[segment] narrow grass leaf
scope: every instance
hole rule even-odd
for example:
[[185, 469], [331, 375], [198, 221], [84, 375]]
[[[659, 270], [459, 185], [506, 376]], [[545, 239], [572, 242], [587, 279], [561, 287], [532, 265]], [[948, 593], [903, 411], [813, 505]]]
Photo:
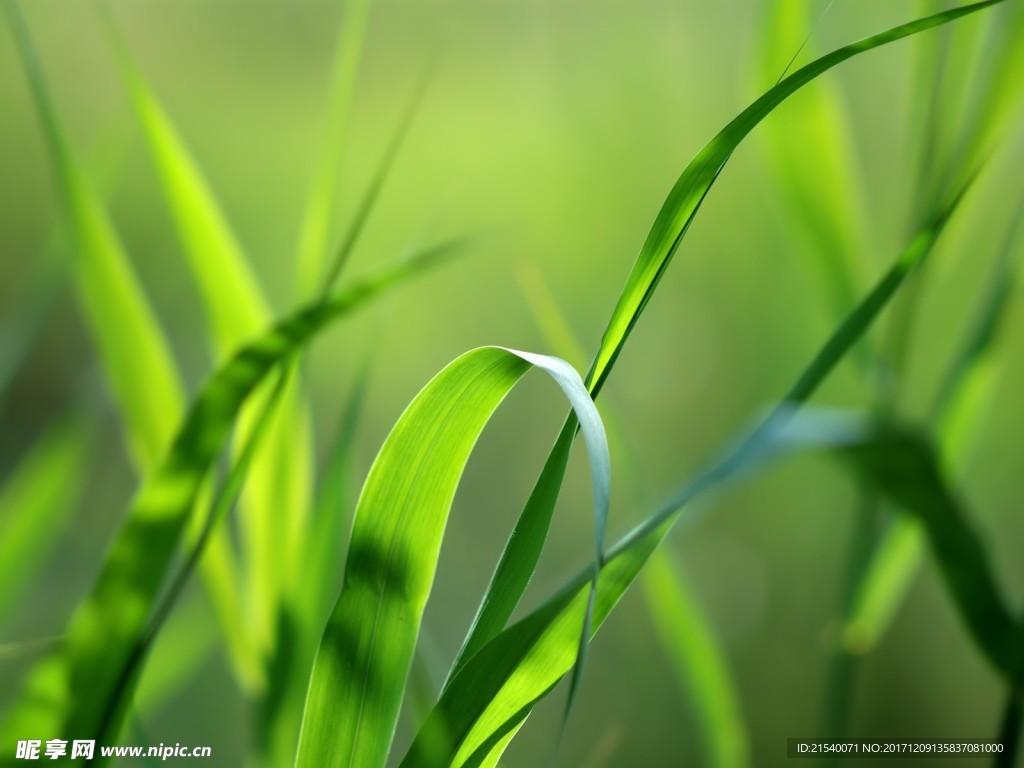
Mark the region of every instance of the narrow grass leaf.
[[[224, 361], [245, 342], [255, 337], [270, 324], [271, 312], [248, 261], [215, 196], [180, 135], [135, 64], [106, 4], [100, 1], [101, 16], [136, 115], [140, 123], [189, 266], [201, 292], [218, 361]], [[289, 397], [280, 399], [281, 414], [273, 420], [273, 428], [256, 457], [242, 516], [248, 568], [246, 581], [252, 591], [250, 603], [259, 645], [271, 644], [273, 616], [282, 589], [281, 584], [295, 554], [297, 532], [310, 499], [311, 426], [307, 406], [296, 390], [289, 390]], [[269, 396], [269, 389], [258, 393], [240, 418], [239, 443], [246, 443]], [[219, 546], [212, 549], [211, 554], [225, 551]]]
[[[805, 250], [820, 273], [827, 290], [826, 298], [834, 317], [842, 316], [855, 301], [860, 257], [867, 249], [864, 243], [862, 183], [857, 173], [857, 154], [848, 127], [850, 123], [840, 92], [828, 78], [810, 84], [782, 110], [763, 126], [764, 144], [789, 215], [786, 220], [795, 224], [806, 245]], [[809, 4], [804, 2], [770, 3], [760, 59], [762, 82], [767, 85], [775, 84], [783, 66], [812, 33]]]
[[[357, 508], [341, 594], [331, 616], [315, 660], [299, 744], [297, 766], [384, 766], [397, 720], [425, 604], [431, 588], [447, 516], [462, 472], [480, 433], [501, 401], [528, 370], [536, 366], [550, 375], [560, 387], [578, 415], [591, 462], [599, 564], [602, 559], [602, 544], [610, 493], [610, 462], [603, 427], [591, 398], [576, 371], [560, 359], [494, 347], [485, 347], [462, 355], [442, 371], [417, 395], [387, 438], [365, 482]], [[577, 643], [585, 616], [576, 625]]]
[[[104, 712], [111, 710], [123, 667], [139, 634], [150, 619], [188, 517], [205, 478], [225, 444], [244, 401], [267, 375], [335, 319], [352, 311], [398, 283], [451, 255], [452, 244], [445, 244], [381, 271], [329, 299], [291, 314], [221, 367], [202, 387], [169, 453], [143, 484], [93, 586], [71, 620], [60, 646], [33, 668], [26, 690], [0, 731], [0, 742], [5, 750], [27, 734], [79, 733], [100, 736], [99, 727]], [[116, 738], [115, 722], [106, 737]]]
[[[867, 51], [941, 25], [1006, 0], [987, 0], [901, 25], [831, 52], [789, 75], [739, 114], [696, 155], [680, 176], [663, 205], [641, 249], [602, 338], [601, 344], [586, 380], [592, 395], [597, 396], [632, 330], [649, 301], [705, 197], [728, 159], [748, 133], [790, 95], [839, 63]], [[559, 435], [499, 561], [470, 630], [449, 675], [449, 680], [487, 641], [503, 628], [515, 609], [539, 561], [566, 468], [576, 426], [571, 414]], [[889, 288], [882, 286], [881, 291], [894, 290], [903, 277], [894, 274]], [[883, 305], [888, 297], [880, 296]]]
[[716, 768], [740, 768], [749, 764], [749, 748], [738, 698], [726, 661], [688, 584], [666, 551], [662, 548], [652, 555], [644, 571], [642, 580], [654, 626], [662, 646], [669, 657], [682, 690], [688, 691], [692, 709], [700, 725], [706, 765]]
[[299, 236], [296, 284], [299, 299], [311, 298], [320, 284], [331, 235], [331, 225], [337, 203], [344, 145], [348, 127], [350, 108], [371, 6], [371, 0], [347, 0], [333, 57], [327, 116], [318, 153], [315, 158], [315, 170]]
[[79, 496], [88, 464], [89, 430], [84, 420], [72, 416], [60, 419], [33, 443], [0, 487], [0, 620], [4, 619], [24, 594], [25, 588], [43, 565]]
[[[1005, 318], [1016, 277], [1019, 238], [1024, 230], [1020, 216], [1016, 216], [996, 261], [989, 287], [979, 306], [973, 329], [945, 377], [933, 412], [938, 428], [938, 439], [944, 466], [956, 474], [962, 472], [977, 432], [981, 427], [999, 377], [997, 361], [999, 332]], [[849, 614], [844, 621], [843, 640], [850, 653], [865, 653], [871, 650], [884, 634], [904, 598], [921, 561], [925, 547], [924, 532], [917, 517], [899, 512], [888, 526], [857, 586]]]
[[[457, 667], [401, 764], [403, 768], [478, 765], [527, 717], [532, 706], [555, 686], [575, 661], [576, 636], [566, 629], [579, 626], [585, 612], [590, 574], [586, 571], [524, 619], [497, 633]], [[710, 488], [791, 448], [792, 442], [785, 426], [872, 325], [906, 278], [928, 256], [966, 191], [962, 191], [912, 239], [910, 245], [825, 342], [772, 413], [722, 458], [685, 487], [671, 501], [609, 550], [599, 576], [594, 607], [594, 632], [601, 625], [688, 503]]]
[[951, 597], [974, 641], [997, 670], [1013, 685], [1024, 683], [1024, 629], [1010, 613], [996, 580], [983, 542], [968, 520], [965, 510], [944, 481], [936, 453], [923, 438], [909, 431], [882, 429], [865, 444], [848, 449], [848, 453], [859, 469], [893, 501], [914, 514], [921, 520]]
[[46, 142], [56, 168], [59, 192], [68, 214], [77, 254], [75, 262], [75, 283], [82, 309], [124, 422], [132, 455], [142, 467], [152, 466], [165, 450], [174, 433], [182, 409], [183, 393], [168, 345], [113, 226], [89, 179], [77, 164], [57, 118], [36, 55], [18, 5], [12, 0], [2, 2], [36, 103]]

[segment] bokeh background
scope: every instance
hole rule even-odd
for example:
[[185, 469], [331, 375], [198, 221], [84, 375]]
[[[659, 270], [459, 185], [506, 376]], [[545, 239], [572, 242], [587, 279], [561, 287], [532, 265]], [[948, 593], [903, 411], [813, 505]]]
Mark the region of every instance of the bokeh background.
[[[393, 293], [319, 339], [308, 358], [320, 450], [326, 449], [361, 362], [370, 359], [373, 377], [359, 424], [357, 474], [363, 476], [391, 425], [421, 386], [451, 359], [477, 345], [496, 344], [571, 356], [538, 328], [535, 305], [548, 292], [587, 354], [592, 354], [633, 259], [667, 191], [691, 157], [766, 83], [759, 59], [767, 1], [380, 0], [373, 9], [344, 158], [338, 229], [348, 220], [423, 69], [436, 59], [436, 72], [350, 268], [352, 275], [401, 256], [413, 245], [464, 232], [476, 236], [472, 252]], [[599, 403], [621, 428], [628, 451], [616, 444], [611, 540], [651, 513], [787, 387], [836, 322], [803, 237], [782, 200], [758, 130], [724, 170], [618, 364]], [[317, 0], [118, 0], [111, 5], [130, 47], [214, 187], [279, 314], [289, 309], [298, 227], [322, 126], [330, 58], [341, 13], [340, 3]], [[678, 526], [668, 541], [708, 615], [736, 679], [755, 765], [782, 763], [786, 737], [816, 735], [856, 494], [846, 470], [828, 456], [803, 456], [702, 498], [699, 521]], [[24, 7], [63, 119], [87, 168], [101, 187], [193, 392], [211, 366], [200, 306], [135, 120], [91, 3], [33, 0]], [[85, 484], [71, 520], [1, 630], [0, 644], [54, 636], [86, 588], [136, 485], [115, 415], [71, 292], [64, 288], [0, 409], [0, 472], [6, 472], [53, 419], [75, 405], [89, 411], [97, 426]], [[926, 562], [890, 631], [860, 667], [849, 731], [859, 736], [982, 737], [994, 735], [1005, 692], [960, 625], [931, 560]], [[503, 405], [475, 452], [456, 500], [425, 625], [428, 652], [443, 670], [459, 646], [496, 559], [559, 427], [565, 405], [552, 383], [536, 375]], [[564, 765], [693, 765], [701, 760], [694, 718], [658, 643], [641, 590], [631, 591], [599, 634], [557, 761]], [[861, 56], [825, 76], [844, 98], [859, 188], [839, 191], [862, 216], [861, 293], [906, 244], [920, 140], [913, 122], [914, 39]], [[910, 419], [923, 420], [1019, 203], [1023, 131], [1018, 113], [928, 268], [899, 410]], [[39, 259], [59, 245], [60, 208], [49, 156], [9, 32], [0, 26], [0, 310], [15, 304]], [[1014, 297], [1006, 319], [998, 382], [961, 487], [1013, 600], [1024, 596], [1024, 524], [1021, 520], [1024, 414], [1024, 304]], [[241, 764], [251, 718], [216, 648], [142, 717], [147, 742], [212, 744], [217, 765]], [[533, 606], [587, 562], [592, 530], [589, 482], [582, 450], [573, 462], [544, 558], [524, 605]], [[799, 60], [898, 23], [939, 5], [837, 0]], [[565, 688], [545, 700], [507, 753], [508, 766], [544, 765], [555, 748]], [[168, 628], [171, 644], [214, 631], [201, 588], [194, 586]], [[847, 363], [815, 400], [855, 408], [869, 402], [870, 388]], [[26, 658], [0, 658], [0, 705], [13, 699]], [[954, 126], [962, 114], [952, 98], [937, 119]], [[397, 743], [411, 738], [403, 719]]]

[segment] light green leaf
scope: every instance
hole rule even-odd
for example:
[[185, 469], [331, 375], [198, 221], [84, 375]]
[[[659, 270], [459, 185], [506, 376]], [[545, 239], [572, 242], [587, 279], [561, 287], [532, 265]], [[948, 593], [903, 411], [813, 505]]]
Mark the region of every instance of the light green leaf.
[[[788, 206], [787, 233], [796, 232], [804, 239], [805, 250], [821, 274], [830, 310], [838, 318], [855, 302], [861, 256], [865, 252], [862, 183], [856, 171], [857, 157], [853, 140], [849, 133], [850, 121], [840, 92], [829, 79], [824, 78], [805, 87], [800, 94], [763, 125], [763, 135], [768, 158], [772, 162], [774, 187], [781, 187], [783, 202]], [[770, 3], [760, 59], [761, 87], [769, 87], [775, 83], [793, 55], [813, 32], [810, 14], [810, 3], [805, 0]]]
[[660, 641], [673, 666], [681, 689], [688, 692], [692, 709], [699, 723], [707, 766], [718, 768], [736, 768], [749, 765], [749, 749], [738, 697], [726, 661], [690, 588], [666, 551], [662, 549], [652, 555], [644, 571], [642, 580], [648, 600], [649, 611]]
[[[158, 173], [164, 195], [192, 274], [200, 289], [218, 362], [226, 359], [242, 345], [263, 331], [270, 324], [271, 312], [246, 257], [215, 196], [180, 135], [135, 64], [104, 2], [98, 4], [124, 81]], [[311, 470], [311, 428], [308, 409], [297, 388], [290, 387], [288, 395], [280, 400], [280, 410], [256, 456], [243, 509], [242, 535], [246, 546], [247, 583], [250, 588], [249, 614], [254, 617], [257, 643], [264, 647], [272, 645], [273, 620], [285, 577], [295, 562], [298, 535], [310, 500]], [[222, 560], [229, 550], [219, 541], [210, 550], [204, 570], [215, 593], [232, 596], [236, 589], [223, 579], [233, 567]], [[240, 444], [246, 442], [270, 393], [263, 389], [243, 411], [238, 436]], [[252, 668], [251, 659], [237, 658], [239, 653], [251, 654], [235, 642], [236, 669]], [[222, 610], [238, 605], [238, 599], [216, 601]], [[237, 608], [221, 621], [237, 623], [240, 619]], [[253, 675], [244, 672], [243, 683]]]
[[17, 48], [28, 77], [42, 125], [45, 138], [56, 167], [59, 192], [71, 224], [71, 232], [77, 256], [74, 275], [79, 301], [124, 422], [132, 455], [142, 467], [149, 467], [162, 455], [175, 430], [183, 405], [182, 390], [168, 345], [113, 226], [89, 179], [77, 164], [58, 121], [24, 21], [15, 0], [3, 0]]
[[284, 319], [265, 335], [242, 350], [204, 384], [168, 454], [142, 486], [122, 528], [114, 540], [96, 582], [72, 618], [59, 646], [34, 667], [22, 697], [0, 731], [0, 744], [4, 750], [26, 734], [82, 733], [115, 740], [119, 725], [115, 716], [125, 704], [114, 695], [123, 689], [122, 680], [131, 653], [154, 610], [182, 532], [207, 473], [225, 445], [242, 404], [265, 377], [335, 319], [359, 307], [397, 283], [450, 255], [451, 245], [442, 245], [356, 283], [325, 302], [319, 302]]
[[[532, 366], [547, 372], [562, 389], [576, 411], [588, 449], [594, 490], [598, 553], [595, 568], [601, 563], [610, 489], [610, 462], [603, 426], [591, 399], [576, 371], [561, 359], [489, 346], [462, 355], [442, 371], [417, 395], [387, 438], [365, 482], [357, 508], [341, 594], [328, 623], [314, 664], [299, 743], [297, 766], [384, 766], [401, 704], [422, 615], [433, 580], [447, 516], [462, 472], [480, 433], [501, 401]], [[585, 616], [575, 625], [578, 642]]]

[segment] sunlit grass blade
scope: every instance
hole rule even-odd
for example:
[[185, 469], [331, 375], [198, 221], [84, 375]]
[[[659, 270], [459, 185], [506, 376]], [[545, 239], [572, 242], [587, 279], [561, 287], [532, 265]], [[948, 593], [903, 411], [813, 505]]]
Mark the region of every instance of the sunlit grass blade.
[[370, 367], [368, 358], [361, 365], [356, 375], [352, 391], [321, 471], [316, 503], [302, 557], [302, 574], [319, 574], [318, 578], [311, 579], [298, 577], [291, 580], [286, 598], [279, 609], [277, 623], [279, 640], [277, 650], [268, 663], [267, 677], [268, 687], [258, 713], [260, 750], [270, 765], [293, 763], [310, 669], [324, 624], [336, 597], [339, 585], [351, 511], [357, 491], [352, 465], [359, 418], [369, 386]]
[[[862, 183], [856, 171], [857, 157], [853, 139], [849, 131], [850, 120], [840, 92], [828, 78], [807, 85], [781, 112], [765, 122], [762, 131], [768, 158], [774, 171], [773, 187], [781, 187], [783, 202], [789, 209], [787, 234], [796, 231], [804, 239], [806, 253], [821, 276], [831, 316], [840, 317], [855, 301], [859, 275], [860, 255], [868, 250], [864, 242]], [[803, 47], [813, 31], [809, 2], [778, 2], [769, 4], [760, 59], [760, 85], [767, 87], [775, 83], [795, 51]]]
[[[987, 294], [981, 301], [973, 329], [944, 379], [934, 411], [938, 432], [937, 437], [945, 468], [956, 474], [962, 471], [977, 432], [981, 426], [999, 377], [998, 352], [999, 331], [1004, 321], [1016, 274], [1020, 235], [1023, 229], [1018, 215], [998, 257]], [[884, 634], [909, 588], [925, 550], [924, 533], [917, 518], [899, 513], [889, 524], [868, 565], [858, 582], [849, 614], [844, 618], [843, 641], [848, 653], [867, 653]]]
[[140, 465], [149, 468], [162, 454], [174, 433], [183, 405], [183, 396], [171, 353], [158, 323], [109, 218], [90, 181], [78, 165], [58, 121], [38, 61], [20, 11], [14, 0], [2, 2], [35, 100], [47, 145], [55, 165], [59, 192], [70, 222], [76, 254], [74, 275], [78, 296], [90, 331], [124, 422], [131, 452]]
[[[198, 284], [208, 319], [211, 339], [219, 361], [226, 359], [240, 346], [270, 325], [271, 312], [248, 261], [215, 196], [180, 135], [135, 64], [107, 6], [100, 1], [101, 14], [124, 81], [143, 132], [188, 264]], [[259, 645], [270, 645], [274, 613], [282, 591], [281, 581], [290, 569], [297, 545], [295, 540], [310, 498], [311, 430], [308, 411], [297, 390], [289, 390], [289, 396], [280, 400], [281, 411], [256, 457], [244, 506], [242, 532], [246, 546], [247, 582], [252, 593], [249, 603]], [[261, 392], [242, 413], [239, 441], [247, 442], [257, 415], [269, 397], [269, 390]], [[210, 553], [223, 552], [219, 546]]]
[[347, 0], [333, 57], [327, 113], [319, 150], [314, 156], [315, 164], [309, 195], [300, 231], [297, 256], [296, 288], [300, 299], [311, 299], [320, 284], [331, 237], [331, 223], [334, 218], [340, 184], [342, 161], [351, 105], [372, 0]]
[[749, 764], [749, 748], [738, 699], [728, 666], [686, 581], [665, 550], [658, 550], [652, 555], [643, 572], [642, 582], [648, 599], [649, 611], [662, 646], [671, 662], [681, 689], [688, 692], [692, 710], [701, 726], [705, 764], [714, 768], [738, 768]]
[[278, 375], [268, 398], [261, 405], [261, 409], [243, 446], [208, 510], [201, 531], [189, 545], [184, 561], [172, 578], [164, 594], [152, 610], [152, 615], [147, 624], [134, 640], [121, 668], [107, 707], [99, 723], [99, 733], [116, 733], [134, 693], [141, 672], [150, 650], [173, 610], [198, 563], [213, 533], [235, 505], [248, 477], [255, 456], [275, 414], [281, 397], [287, 388], [287, 367]]
[[[790, 95], [836, 65], [859, 54], [952, 21], [970, 13], [998, 4], [1005, 0], [987, 0], [907, 23], [831, 52], [789, 75], [739, 114], [700, 151], [682, 173], [664, 203], [630, 273], [606, 329], [586, 381], [592, 394], [596, 397], [639, 318], [668, 267], [701, 203], [733, 152], [750, 131]], [[454, 663], [449, 680], [473, 654], [504, 627], [514, 611], [538, 563], [561, 486], [576, 426], [571, 415], [558, 437], [495, 570], [470, 631]], [[902, 277], [892, 277], [897, 286]]]
[[133, 644], [151, 617], [196, 497], [212, 464], [223, 449], [244, 401], [266, 376], [334, 320], [359, 307], [396, 284], [452, 255], [453, 244], [444, 244], [378, 272], [330, 298], [288, 316], [217, 371], [201, 389], [171, 449], [155, 471], [147, 477], [111, 547], [96, 582], [72, 618], [59, 648], [35, 665], [25, 691], [0, 732], [5, 749], [27, 733], [79, 733], [116, 738], [116, 722], [105, 735], [98, 730], [103, 713], [116, 709], [111, 699]]
[[944, 480], [936, 453], [924, 439], [912, 432], [882, 429], [863, 445], [847, 450], [860, 470], [898, 505], [914, 514], [921, 520], [951, 597], [972, 638], [987, 658], [1009, 683], [1018, 685], [1024, 682], [1024, 627], [1010, 613], [997, 582], [983, 541], [972, 527], [962, 506]]
[[158, 175], [165, 200], [190, 268], [202, 293], [215, 346], [221, 359], [230, 355], [245, 341], [263, 331], [270, 324], [271, 314], [250, 266], [215, 196], [180, 135], [135, 64], [104, 0], [97, 0], [97, 6], [120, 72]]
[[[437, 706], [426, 721], [402, 763], [403, 767], [477, 765], [527, 717], [533, 705], [553, 688], [574, 663], [575, 637], [567, 629], [578, 624], [586, 605], [588, 574], [584, 572], [538, 609], [481, 645], [474, 655], [466, 657], [446, 684]], [[594, 631], [599, 627], [688, 504], [696, 496], [749, 468], [760, 465], [791, 446], [792, 440], [785, 430], [785, 426], [870, 328], [910, 273], [926, 259], [967, 190], [963, 190], [913, 238], [909, 246], [825, 342], [772, 413], [717, 462], [691, 482], [661, 509], [608, 550], [605, 567], [601, 569], [594, 609]]]
[[74, 417], [61, 418], [35, 441], [0, 487], [0, 620], [4, 619], [15, 606], [34, 576], [45, 564], [49, 553], [63, 529], [62, 524], [77, 503], [88, 465], [89, 429], [82, 419]]
[[[582, 381], [574, 369], [561, 359], [487, 346], [461, 356], [443, 370], [417, 395], [387, 438], [367, 478], [357, 506], [342, 590], [327, 626], [314, 664], [299, 743], [297, 766], [385, 766], [398, 716], [422, 615], [432, 584], [449, 508], [470, 453], [493, 412], [520, 379], [534, 366], [554, 378], [577, 414], [587, 446], [593, 480], [597, 543], [596, 571], [603, 559], [603, 539], [610, 493], [610, 460], [602, 422]], [[577, 645], [586, 618], [583, 614], [576, 626]]]

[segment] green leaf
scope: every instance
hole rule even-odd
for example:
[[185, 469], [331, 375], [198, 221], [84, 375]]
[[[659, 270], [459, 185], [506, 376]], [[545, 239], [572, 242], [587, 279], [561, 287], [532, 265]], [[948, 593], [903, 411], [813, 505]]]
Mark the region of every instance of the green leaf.
[[[1018, 215], [999, 253], [986, 295], [980, 303], [973, 329], [945, 377], [934, 410], [934, 419], [938, 425], [938, 439], [945, 466], [957, 474], [962, 472], [975, 436], [982, 424], [999, 377], [998, 352], [999, 331], [1005, 318], [1016, 275], [1017, 242], [1024, 228]], [[850, 610], [844, 619], [843, 642], [848, 652], [861, 654], [870, 651], [884, 634], [907, 592], [918, 569], [924, 550], [924, 531], [916, 518], [905, 513], [898, 513], [889, 523], [856, 586]]]
[[[527, 617], [497, 634], [463, 662], [446, 684], [437, 706], [422, 727], [401, 765], [405, 767], [479, 765], [527, 717], [534, 704], [557, 684], [575, 660], [575, 636], [568, 628], [579, 626], [587, 602], [586, 571]], [[681, 513], [686, 504], [706, 490], [791, 448], [793, 440], [786, 424], [869, 329], [910, 273], [926, 259], [966, 191], [962, 191], [914, 237], [908, 247], [823, 345], [776, 408], [733, 449], [684, 488], [670, 502], [609, 550], [598, 581], [594, 606], [594, 632], [601, 625]]]
[[44, 433], [32, 446], [0, 487], [0, 621], [9, 614], [36, 572], [41, 569], [58, 535], [63, 529], [62, 524], [74, 507], [85, 478], [89, 443], [89, 431], [82, 419], [62, 418]]
[[[462, 472], [482, 429], [505, 396], [531, 367], [541, 368], [557, 382], [577, 413], [588, 450], [594, 487], [598, 566], [601, 562], [610, 490], [610, 462], [603, 426], [584, 384], [574, 369], [561, 359], [487, 346], [461, 356], [443, 370], [417, 395], [387, 438], [365, 482], [356, 512], [341, 594], [328, 623], [314, 664], [299, 743], [297, 766], [384, 766], [397, 720], [425, 604], [431, 588], [447, 517]], [[585, 617], [581, 615], [575, 629], [578, 643]]]
[[312, 297], [320, 283], [331, 236], [331, 222], [334, 217], [338, 197], [341, 166], [352, 98], [371, 6], [371, 0], [349, 0], [346, 4], [335, 49], [331, 75], [328, 111], [319, 149], [315, 157], [316, 164], [299, 238], [296, 283], [299, 298], [304, 300]]
[[717, 768], [735, 768], [749, 764], [749, 748], [737, 693], [728, 669], [728, 665], [688, 584], [665, 550], [658, 550], [651, 557], [643, 573], [643, 584], [648, 599], [649, 611], [662, 646], [672, 662], [681, 689], [688, 692], [692, 710], [699, 723], [707, 765]]
[[113, 226], [90, 181], [77, 164], [55, 114], [39, 63], [16, 1], [4, 0], [3, 6], [8, 15], [16, 46], [26, 71], [44, 131], [45, 138], [56, 167], [59, 192], [70, 222], [77, 255], [74, 275], [79, 301], [124, 422], [132, 455], [141, 467], [151, 467], [163, 453], [172, 437], [183, 408], [182, 390], [168, 345]]
[[287, 317], [218, 370], [201, 389], [171, 449], [157, 468], [144, 482], [94, 584], [72, 618], [60, 645], [33, 669], [26, 690], [0, 732], [4, 749], [25, 734], [81, 733], [116, 739], [117, 722], [101, 734], [99, 725], [123, 705], [115, 699], [130, 654], [153, 611], [192, 508], [206, 476], [226, 442], [242, 404], [264, 378], [334, 320], [364, 304], [392, 286], [451, 254], [453, 246], [445, 244], [388, 268], [349, 287], [326, 302], [318, 302]]
[[[136, 66], [107, 6], [100, 2], [101, 14], [123, 79], [144, 134], [190, 269], [200, 289], [218, 362], [224, 360], [270, 325], [271, 313], [249, 263], [216, 198], [178, 132]], [[293, 568], [300, 528], [310, 501], [312, 449], [309, 409], [296, 388], [289, 388], [288, 396], [280, 399], [280, 411], [255, 458], [242, 515], [242, 534], [246, 547], [247, 583], [252, 591], [250, 603], [259, 645], [271, 645], [273, 620], [285, 577]], [[239, 423], [239, 443], [247, 443], [257, 417], [270, 397], [269, 390], [262, 390], [244, 410]], [[208, 579], [225, 572], [228, 565], [214, 561], [204, 564]], [[224, 546], [216, 545], [209, 554], [226, 553]], [[213, 590], [226, 591], [228, 584], [212, 585]], [[238, 622], [237, 609], [227, 620]], [[237, 660], [236, 665], [252, 666], [247, 660]], [[219, 599], [221, 607], [230, 605]]]
[[[654, 292], [700, 206], [728, 159], [748, 133], [790, 95], [838, 64], [857, 55], [954, 20], [1006, 0], [987, 0], [901, 25], [829, 53], [788, 76], [740, 113], [697, 154], [680, 176], [663, 205], [633, 267], [602, 338], [601, 345], [586, 380], [593, 397], [598, 395], [631, 331]], [[571, 415], [558, 437], [539, 478], [503, 552], [471, 628], [449, 675], [449, 679], [491, 638], [507, 623], [527, 586], [539, 560], [563, 478], [576, 425]], [[889, 289], [893, 290], [902, 280], [901, 274], [891, 274]], [[918, 245], [913, 245], [905, 258], [914, 263]], [[883, 305], [888, 297], [879, 296]]]
[[937, 456], [925, 439], [912, 432], [888, 428], [880, 430], [862, 444], [846, 450], [860, 470], [894, 502], [916, 515], [924, 527], [949, 592], [973, 639], [996, 669], [1012, 684], [1019, 685], [1024, 681], [1024, 629], [1010, 613], [992, 570], [983, 542], [971, 525], [961, 504], [945, 483]]
[[[763, 129], [764, 143], [774, 171], [773, 178], [790, 215], [784, 220], [796, 225], [787, 229], [787, 234], [795, 231], [803, 238], [806, 253], [820, 272], [830, 309], [835, 317], [842, 316], [855, 301], [860, 255], [867, 250], [863, 242], [863, 200], [854, 143], [849, 133], [849, 118], [840, 92], [828, 78], [810, 84], [782, 110], [765, 123]], [[770, 2], [761, 53], [761, 79], [763, 87], [773, 85], [793, 55], [812, 33], [808, 2]]]

